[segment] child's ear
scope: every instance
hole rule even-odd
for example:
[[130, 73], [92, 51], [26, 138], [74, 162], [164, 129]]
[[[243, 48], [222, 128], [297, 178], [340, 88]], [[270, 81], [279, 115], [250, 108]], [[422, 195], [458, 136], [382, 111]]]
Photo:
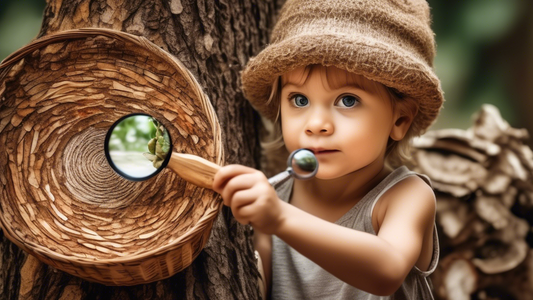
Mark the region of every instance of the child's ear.
[[398, 141], [402, 140], [408, 131], [413, 120], [413, 118], [408, 116], [398, 114], [398, 115], [395, 116], [395, 121], [391, 130], [390, 134], [390, 138], [396, 141]]

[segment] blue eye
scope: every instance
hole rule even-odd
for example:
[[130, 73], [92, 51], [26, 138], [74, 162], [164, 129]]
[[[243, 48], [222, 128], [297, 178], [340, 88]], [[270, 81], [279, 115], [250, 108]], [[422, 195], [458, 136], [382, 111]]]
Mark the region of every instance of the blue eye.
[[354, 96], [348, 95], [344, 95], [346, 96], [342, 96], [337, 103], [338, 106], [342, 107], [346, 107], [348, 108], [353, 107], [359, 104], [359, 99]]
[[291, 99], [295, 106], [298, 107], [304, 107], [308, 105], [309, 104], [309, 100], [304, 96], [302, 95], [296, 95]]

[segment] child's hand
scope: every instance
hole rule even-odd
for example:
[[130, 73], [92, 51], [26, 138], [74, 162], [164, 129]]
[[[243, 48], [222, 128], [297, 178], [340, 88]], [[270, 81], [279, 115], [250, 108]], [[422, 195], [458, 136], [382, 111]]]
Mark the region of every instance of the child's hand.
[[284, 202], [279, 199], [274, 189], [270, 184], [264, 174], [258, 170], [240, 165], [229, 165], [222, 168], [216, 173], [213, 184], [213, 190], [221, 194], [224, 200], [224, 204], [230, 207], [236, 220], [242, 224], [251, 224], [255, 229], [267, 234], [274, 234], [276, 230], [282, 222], [283, 218], [282, 209]]

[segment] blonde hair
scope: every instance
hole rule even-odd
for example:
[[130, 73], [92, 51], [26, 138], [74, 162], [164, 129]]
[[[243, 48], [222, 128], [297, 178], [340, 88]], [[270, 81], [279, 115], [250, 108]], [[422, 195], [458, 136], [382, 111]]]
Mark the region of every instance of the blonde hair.
[[[325, 76], [321, 76], [324, 86], [333, 89], [337, 89], [343, 86], [352, 85], [390, 100], [393, 111], [400, 110], [400, 116], [408, 117], [413, 121], [418, 111], [418, 104], [414, 99], [404, 96], [397, 91], [382, 84], [368, 79], [360, 75], [349, 72], [333, 72], [335, 67], [325, 67], [321, 65], [310, 65], [296, 71], [285, 74], [277, 78], [273, 83], [271, 93], [267, 103], [269, 104], [274, 101], [278, 103], [278, 109], [276, 118], [271, 129], [272, 133], [268, 141], [262, 141], [261, 144], [263, 148], [267, 153], [276, 151], [284, 146], [281, 129], [280, 110], [279, 102], [281, 97], [281, 88], [288, 83], [299, 85], [303, 85], [308, 79], [310, 74], [315, 71], [323, 72]], [[392, 167], [397, 167], [403, 165], [411, 159], [411, 142], [412, 138], [420, 134], [411, 126], [402, 140], [396, 141], [389, 138], [385, 155], [386, 164]]]

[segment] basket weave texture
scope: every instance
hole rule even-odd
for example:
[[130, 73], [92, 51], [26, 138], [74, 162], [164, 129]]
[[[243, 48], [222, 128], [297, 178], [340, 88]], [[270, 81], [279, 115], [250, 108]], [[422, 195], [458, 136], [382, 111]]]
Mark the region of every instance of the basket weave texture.
[[104, 152], [104, 140], [108, 129], [119, 118], [132, 113], [147, 113], [158, 119], [168, 129], [175, 152], [195, 154], [221, 165], [223, 161], [220, 130], [215, 113], [207, 97], [189, 71], [172, 56], [144, 38], [108, 29], [89, 28], [61, 32], [38, 39], [9, 56], [0, 65], [0, 224], [6, 236], [17, 245], [43, 262], [83, 279], [108, 285], [137, 285], [167, 278], [189, 266], [205, 245], [215, 218], [222, 205], [219, 196], [212, 191], [187, 183], [169, 169], [146, 181], [134, 182], [119, 177], [107, 163]]

